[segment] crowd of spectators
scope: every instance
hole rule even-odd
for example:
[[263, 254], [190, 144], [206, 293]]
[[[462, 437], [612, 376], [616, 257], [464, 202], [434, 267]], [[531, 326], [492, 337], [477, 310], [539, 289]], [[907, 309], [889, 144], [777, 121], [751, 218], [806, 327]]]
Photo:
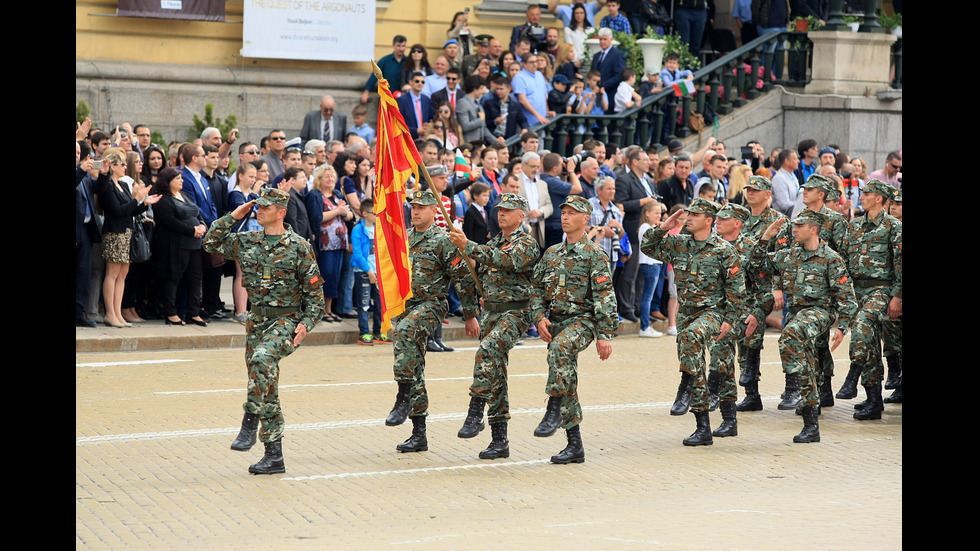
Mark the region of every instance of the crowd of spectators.
[[[874, 176], [901, 188], [901, 153], [889, 153], [885, 166], [869, 175], [866, 161], [851, 158], [835, 146], [805, 139], [795, 147], [775, 147], [768, 155], [759, 140], [732, 151], [712, 137], [701, 150], [688, 154], [675, 139], [663, 150], [587, 140], [568, 159], [543, 149], [540, 137], [527, 128], [560, 112], [605, 113], [628, 107], [642, 96], [635, 89], [638, 77], [624, 66], [623, 53], [613, 46], [609, 29], [636, 29], [634, 2], [610, 0], [562, 6], [551, 0], [548, 7], [561, 21], [564, 29], [540, 29], [540, 6], [528, 6], [526, 23], [514, 28], [507, 51], [500, 39], [469, 29], [467, 11], [454, 15], [443, 48], [431, 61], [425, 47], [394, 36], [392, 53], [379, 61], [426, 167], [444, 166], [448, 177], [441, 191], [451, 217], [441, 225], [458, 224], [472, 241], [485, 242], [499, 231], [493, 206], [501, 194], [511, 190], [527, 198], [530, 208], [525, 229], [545, 248], [563, 241], [559, 207], [570, 194], [588, 198], [594, 207], [589, 235], [607, 252], [615, 283], [619, 314], [623, 319], [640, 322], [641, 336], [660, 336], [651, 326], [651, 319], [668, 320], [668, 332], [675, 332], [666, 284], [670, 267], [639, 252], [641, 235], [672, 209], [681, 208], [698, 196], [746, 205], [745, 185], [752, 174], [764, 175], [773, 181], [772, 207], [792, 217], [803, 208], [801, 184], [814, 172], [834, 178], [842, 194], [833, 207], [850, 216], [860, 209], [861, 186]], [[244, 324], [248, 307], [240, 266], [203, 252], [202, 237], [216, 219], [259, 195], [263, 187], [273, 186], [290, 191], [287, 223], [313, 246], [324, 282], [327, 323], [357, 318], [364, 345], [387, 339], [369, 328], [368, 311], [378, 314], [371, 236], [377, 138], [364, 106], [378, 83], [372, 74], [349, 122], [331, 96], [323, 96], [319, 109], [306, 113], [299, 137], [275, 128], [266, 136], [239, 138], [237, 128], [224, 137], [217, 128], [206, 128], [196, 141], [152, 144], [148, 126], [123, 123], [107, 132], [82, 122], [76, 132], [76, 325], [124, 327], [150, 319], [204, 325], [224, 317]], [[600, 51], [594, 53], [591, 70], [582, 75], [582, 44], [602, 7], [609, 8], [598, 32]], [[143, 229], [153, 253], [147, 262], [130, 262], [130, 248], [137, 225]], [[233, 304], [225, 306], [218, 295], [225, 276], [231, 279]], [[234, 227], [237, 232], [260, 229], [254, 212]], [[515, 156], [503, 143], [506, 137], [521, 134], [521, 147]], [[665, 79], [689, 78], [670, 59]], [[641, 88], [645, 94], [656, 92], [658, 79], [647, 75]], [[463, 315], [454, 294], [450, 294], [450, 315]], [[457, 172], [457, 148], [469, 170]], [[412, 181], [410, 194], [426, 184]]]

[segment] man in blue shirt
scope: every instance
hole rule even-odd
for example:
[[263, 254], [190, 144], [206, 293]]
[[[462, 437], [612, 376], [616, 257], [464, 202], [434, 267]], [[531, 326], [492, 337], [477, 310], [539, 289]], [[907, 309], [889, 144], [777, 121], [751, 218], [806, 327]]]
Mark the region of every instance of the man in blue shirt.
[[[405, 51], [407, 42], [407, 38], [401, 35], [396, 35], [393, 40], [393, 53], [385, 56], [380, 59], [377, 64], [381, 70], [383, 76], [388, 82], [391, 91], [400, 90], [402, 85], [401, 81], [402, 63], [405, 58]], [[375, 91], [377, 86], [377, 79], [372, 70], [359, 101], [363, 104], [368, 102], [370, 92]]]
[[548, 122], [547, 116], [547, 89], [544, 77], [537, 69], [538, 65], [538, 57], [534, 55], [526, 55], [522, 63], [522, 70], [513, 78], [512, 86], [519, 102], [524, 111], [525, 117], [529, 124], [539, 123], [544, 124]]

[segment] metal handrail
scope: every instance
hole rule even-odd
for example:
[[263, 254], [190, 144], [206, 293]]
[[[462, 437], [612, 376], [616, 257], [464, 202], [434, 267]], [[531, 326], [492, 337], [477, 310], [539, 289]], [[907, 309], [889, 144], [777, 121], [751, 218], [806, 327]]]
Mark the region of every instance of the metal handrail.
[[[675, 99], [672, 87], [644, 98], [638, 105], [613, 115], [558, 114], [547, 123], [534, 125], [529, 128], [543, 137], [543, 148], [565, 156], [570, 149], [591, 138], [621, 146], [634, 144], [646, 147], [652, 144], [662, 144], [671, 139], [686, 137], [692, 133], [687, 127], [692, 113], [704, 114], [708, 105], [715, 114], [728, 114], [778, 84], [789, 87], [800, 87], [809, 82], [807, 69], [812, 48], [806, 32], [772, 31], [732, 51], [694, 73], [693, 78], [699, 93]], [[772, 66], [785, 53], [789, 54], [789, 79], [784, 80], [772, 77], [773, 68], [782, 73], [782, 65]], [[507, 139], [505, 143], [515, 154], [520, 140], [520, 134]], [[667, 117], [665, 113], [677, 113], [678, 106], [681, 110], [677, 116]], [[764, 74], [771, 78], [760, 78], [760, 65]]]

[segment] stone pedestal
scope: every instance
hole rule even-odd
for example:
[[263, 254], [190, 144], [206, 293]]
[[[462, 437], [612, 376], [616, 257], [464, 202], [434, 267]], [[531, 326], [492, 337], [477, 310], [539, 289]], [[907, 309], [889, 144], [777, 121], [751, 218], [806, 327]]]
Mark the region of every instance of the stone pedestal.
[[805, 88], [806, 94], [837, 94], [851, 96], [863, 95], [876, 92], [889, 87], [890, 47], [897, 40], [895, 36], [888, 34], [858, 33], [843, 31], [815, 31], [808, 34], [813, 46], [812, 81]]

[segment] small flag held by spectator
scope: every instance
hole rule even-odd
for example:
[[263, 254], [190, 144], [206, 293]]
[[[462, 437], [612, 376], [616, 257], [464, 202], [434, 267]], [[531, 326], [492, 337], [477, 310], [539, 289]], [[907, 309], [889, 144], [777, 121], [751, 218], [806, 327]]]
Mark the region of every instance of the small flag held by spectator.
[[469, 163], [466, 159], [461, 150], [458, 147], [456, 150], [454, 168], [457, 178], [464, 178], [472, 180], [477, 179], [472, 173], [472, 169]]
[[686, 79], [672, 85], [672, 87], [674, 90], [675, 96], [680, 97], [694, 93], [696, 90], [693, 80]]

